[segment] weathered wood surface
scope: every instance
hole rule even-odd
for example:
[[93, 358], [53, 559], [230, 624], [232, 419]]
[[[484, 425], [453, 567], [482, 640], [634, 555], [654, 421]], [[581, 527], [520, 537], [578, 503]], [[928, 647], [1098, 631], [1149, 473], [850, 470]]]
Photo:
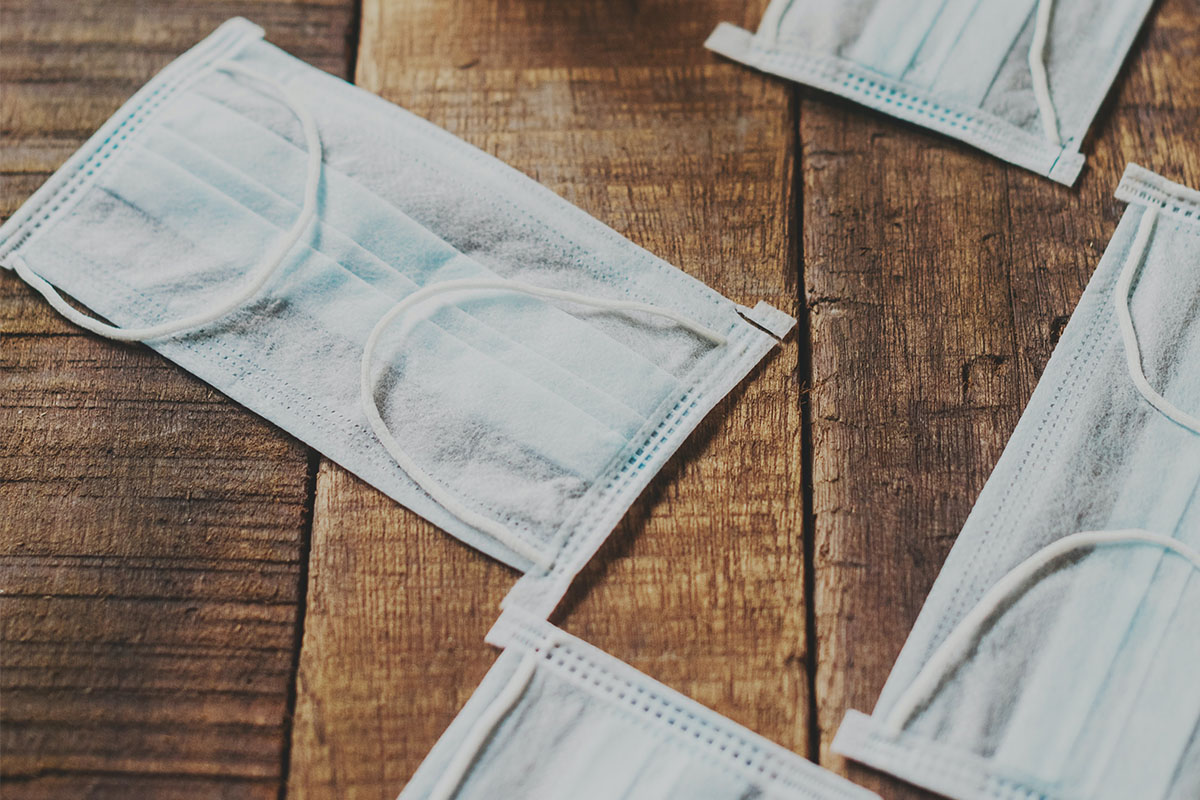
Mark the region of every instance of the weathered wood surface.
[[1184, 184], [1200, 186], [1200, 72], [1184, 67], [1185, 54], [1199, 52], [1200, 32], [1194, 2], [1166, 0], [1153, 12], [1092, 131], [1087, 166], [1077, 187], [1071, 190], [931, 133], [824, 95], [805, 91], [800, 108], [804, 277], [813, 355], [812, 422], [816, 584], [813, 598], [818, 646], [817, 699], [821, 762], [892, 798], [928, 796], [830, 753], [829, 746], [847, 708], [870, 710], [954, 539], [1023, 409], [1126, 204], [1111, 197], [1126, 163], [1132, 160]]
[[[284, 767], [310, 499], [309, 456], [303, 447], [144, 347], [116, 344], [77, 331], [8, 271], [0, 271], [0, 577], [3, 794], [6, 798], [119, 797], [277, 797]], [[6, 0], [0, 12], [1, 213], [6, 217], [135, 90], [169, 61], [237, 11], [254, 16], [280, 44], [297, 48], [329, 70], [347, 70], [353, 9], [349, 2], [292, 4], [269, 1], [196, 9], [192, 3], [46, 3], [35, 0]]]
[[[1110, 197], [1124, 163], [1133, 159], [1174, 179], [1200, 186], [1200, 74], [1187, 65], [1200, 46], [1200, 29], [1191, 0], [1162, 0], [1095, 126], [1081, 186], [1068, 190], [944, 138], [719, 59], [699, 46], [718, 20], [756, 26], [764, 4], [717, 0], [638, 3], [394, 0], [227, 3], [54, 3], [0, 0], [1, 213], [7, 215], [147, 77], [229, 15], [241, 13], [264, 25], [272, 42], [409, 108], [520, 168], [640, 244], [745, 304], [763, 299], [801, 316], [803, 327], [715, 411], [646, 492], [567, 597], [556, 623], [752, 729], [896, 798], [927, 795], [834, 757], [827, 748], [846, 708], [869, 709], [970, 506], [999, 454], [1124, 206]], [[0, 274], [0, 649], [4, 796], [393, 798], [494, 660], [483, 638], [515, 573], [471, 551], [143, 348], [117, 345], [75, 332], [9, 273]]]

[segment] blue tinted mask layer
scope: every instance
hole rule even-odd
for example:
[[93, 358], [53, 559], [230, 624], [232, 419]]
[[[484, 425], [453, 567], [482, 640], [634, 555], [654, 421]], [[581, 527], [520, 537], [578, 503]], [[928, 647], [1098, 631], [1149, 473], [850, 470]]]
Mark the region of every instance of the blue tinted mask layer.
[[756, 34], [723, 23], [705, 45], [710, 49], [759, 69], [829, 91], [959, 139], [1010, 162], [1069, 185], [1075, 181], [1084, 160], [1078, 149], [1153, 0], [849, 0], [833, 3], [822, 0], [772, 0]]
[[758, 736], [651, 679], [618, 660], [532, 616], [509, 609], [498, 619], [487, 640], [505, 650], [399, 797], [403, 800], [491, 800], [495, 798], [598, 800], [665, 800], [803, 800], [869, 800], [877, 796]]
[[[104, 336], [141, 340], [462, 540], [533, 575], [522, 596], [547, 609], [650, 479], [706, 412], [768, 351], [793, 320], [768, 306], [742, 308], [645, 251], [517, 172], [423, 120], [299, 61], [261, 40], [260, 28], [234, 19], [160, 73], [120, 110], [0, 231], [0, 263], [16, 269], [66, 315]], [[140, 334], [88, 321], [56, 300], [51, 283], [119, 326], [151, 326]], [[229, 310], [184, 329], [174, 322], [231, 303]], [[262, 284], [238, 300], [250, 275]]]
[[1200, 195], [1131, 164], [1116, 194], [1130, 203], [1006, 449], [958, 538], [870, 717], [851, 711], [838, 733], [834, 750], [949, 796], [1185, 800], [1200, 796], [1200, 484]]

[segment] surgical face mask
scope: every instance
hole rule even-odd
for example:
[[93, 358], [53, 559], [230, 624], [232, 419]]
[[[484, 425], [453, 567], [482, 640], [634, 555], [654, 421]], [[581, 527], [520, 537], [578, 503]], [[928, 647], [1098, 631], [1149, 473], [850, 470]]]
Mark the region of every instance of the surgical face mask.
[[835, 751], [951, 797], [1193, 800], [1200, 795], [1200, 195], [1131, 164], [1116, 194], [1129, 205], [1020, 422], [947, 560], [870, 717], [850, 711], [833, 744]]
[[[234, 19], [164, 70], [136, 95], [0, 230], [0, 263], [15, 270], [66, 316], [98, 334], [147, 344], [467, 543], [542, 579], [537, 587], [564, 587], [686, 435], [771, 347], [794, 321], [769, 306], [742, 308], [646, 252], [517, 172], [425, 121], [299, 61], [263, 41], [259, 27]], [[114, 324], [91, 320], [61, 300], [56, 286]], [[551, 607], [557, 597], [533, 597]]]
[[1079, 148], [1153, 0], [772, 0], [756, 34], [724, 23], [705, 42], [708, 48], [750, 66], [831, 92], [961, 140], [1001, 158], [1070, 186], [1084, 163]]
[[694, 800], [877, 799], [876, 795], [812, 764], [654, 681], [620, 661], [528, 614], [508, 609], [489, 633], [487, 641], [505, 650], [400, 795], [401, 800], [492, 800], [496, 798], [603, 800], [626, 798], [633, 800]]

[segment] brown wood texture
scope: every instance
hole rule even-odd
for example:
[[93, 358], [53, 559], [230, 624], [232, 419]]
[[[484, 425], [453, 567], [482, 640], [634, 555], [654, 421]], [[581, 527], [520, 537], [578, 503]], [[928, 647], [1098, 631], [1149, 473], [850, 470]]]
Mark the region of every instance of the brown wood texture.
[[962, 524], [1015, 425], [1125, 206], [1111, 195], [1127, 162], [1133, 161], [1190, 186], [1200, 186], [1200, 72], [1184, 67], [1185, 54], [1200, 52], [1196, 5], [1189, 0], [1165, 0], [1152, 12], [1085, 145], [1088, 162], [1077, 188], [1063, 187], [932, 133], [816, 92], [804, 91], [800, 109], [804, 277], [811, 336], [813, 391], [811, 399], [815, 535], [816, 682], [821, 762], [890, 798], [929, 796], [832, 754], [828, 748], [847, 708], [869, 711]]
[[[1001, 450], [1124, 207], [1110, 196], [1125, 162], [1134, 160], [1173, 179], [1200, 186], [1200, 73], [1190, 67], [1200, 46], [1195, 0], [1161, 0], [1094, 126], [1081, 184], [1069, 190], [922, 129], [724, 61], [700, 46], [719, 20], [755, 27], [766, 2], [455, 0], [268, 0], [205, 3], [0, 1], [0, 213], [7, 215], [155, 70], [234, 13], [263, 24], [271, 42], [416, 112], [526, 172], [638, 243], [744, 304], [764, 300], [801, 316], [802, 327], [715, 410], [650, 486], [570, 592], [554, 622], [725, 715], [894, 799], [929, 795], [835, 757], [827, 748], [846, 708], [869, 710], [963, 520]], [[496, 657], [482, 639], [516, 574], [454, 540], [142, 347], [118, 345], [75, 331], [11, 274], [0, 271], [0, 742], [3, 796], [393, 798]]]
[[[75, 330], [8, 271], [0, 271], [0, 646], [2, 793], [6, 798], [119, 797], [194, 798], [273, 798], [280, 794], [310, 500], [308, 450], [144, 347], [112, 343]], [[1, 213], [6, 217], [133, 92], [163, 66], [234, 13], [255, 17], [274, 41], [297, 49], [329, 70], [346, 71], [354, 9], [350, 3], [235, 2], [198, 9], [191, 3], [78, 2], [49, 4], [34, 0], [6, 0], [0, 9]]]
[[[635, 241], [744, 304], [765, 300], [789, 311], [795, 307], [792, 147], [795, 134], [790, 87], [710, 57], [701, 42], [721, 19], [752, 23], [762, 11], [734, 2], [578, 3], [372, 2], [365, 3], [357, 82], [454, 132], [530, 175]], [[706, 421], [648, 489], [564, 604], [555, 622], [638, 668], [791, 748], [805, 752], [808, 719], [804, 606], [798, 348], [795, 335]], [[330, 465], [323, 465], [318, 483], [307, 611], [293, 741], [289, 797], [385, 798], [402, 786], [489, 667], [497, 653], [482, 641], [515, 574], [490, 562]]]

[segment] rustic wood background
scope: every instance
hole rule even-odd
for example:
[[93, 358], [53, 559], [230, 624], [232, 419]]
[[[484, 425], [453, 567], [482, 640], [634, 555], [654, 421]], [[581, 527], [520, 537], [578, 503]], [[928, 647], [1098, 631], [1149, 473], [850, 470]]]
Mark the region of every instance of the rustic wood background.
[[[742, 303], [764, 299], [801, 317], [801, 328], [710, 416], [646, 492], [575, 586], [555, 622], [744, 725], [894, 799], [926, 795], [830, 754], [829, 743], [846, 708], [869, 710], [952, 541], [1015, 423], [1122, 210], [1110, 195], [1127, 160], [1200, 186], [1200, 8], [1195, 0], [1163, 0], [1152, 13], [1085, 146], [1090, 161], [1077, 188], [1066, 189], [940, 136], [717, 58], [700, 45], [719, 20], [755, 27], [763, 1], [441, 0], [1, 0], [0, 5], [0, 215], [11, 213], [140, 83], [230, 15], [243, 14], [263, 25], [271, 42], [417, 112], [525, 171], [635, 241]], [[151, 352], [85, 335], [60, 319], [17, 278], [0, 274], [0, 574], [3, 789], [4, 798], [393, 798], [495, 657], [482, 640], [515, 573], [473, 552]]]

